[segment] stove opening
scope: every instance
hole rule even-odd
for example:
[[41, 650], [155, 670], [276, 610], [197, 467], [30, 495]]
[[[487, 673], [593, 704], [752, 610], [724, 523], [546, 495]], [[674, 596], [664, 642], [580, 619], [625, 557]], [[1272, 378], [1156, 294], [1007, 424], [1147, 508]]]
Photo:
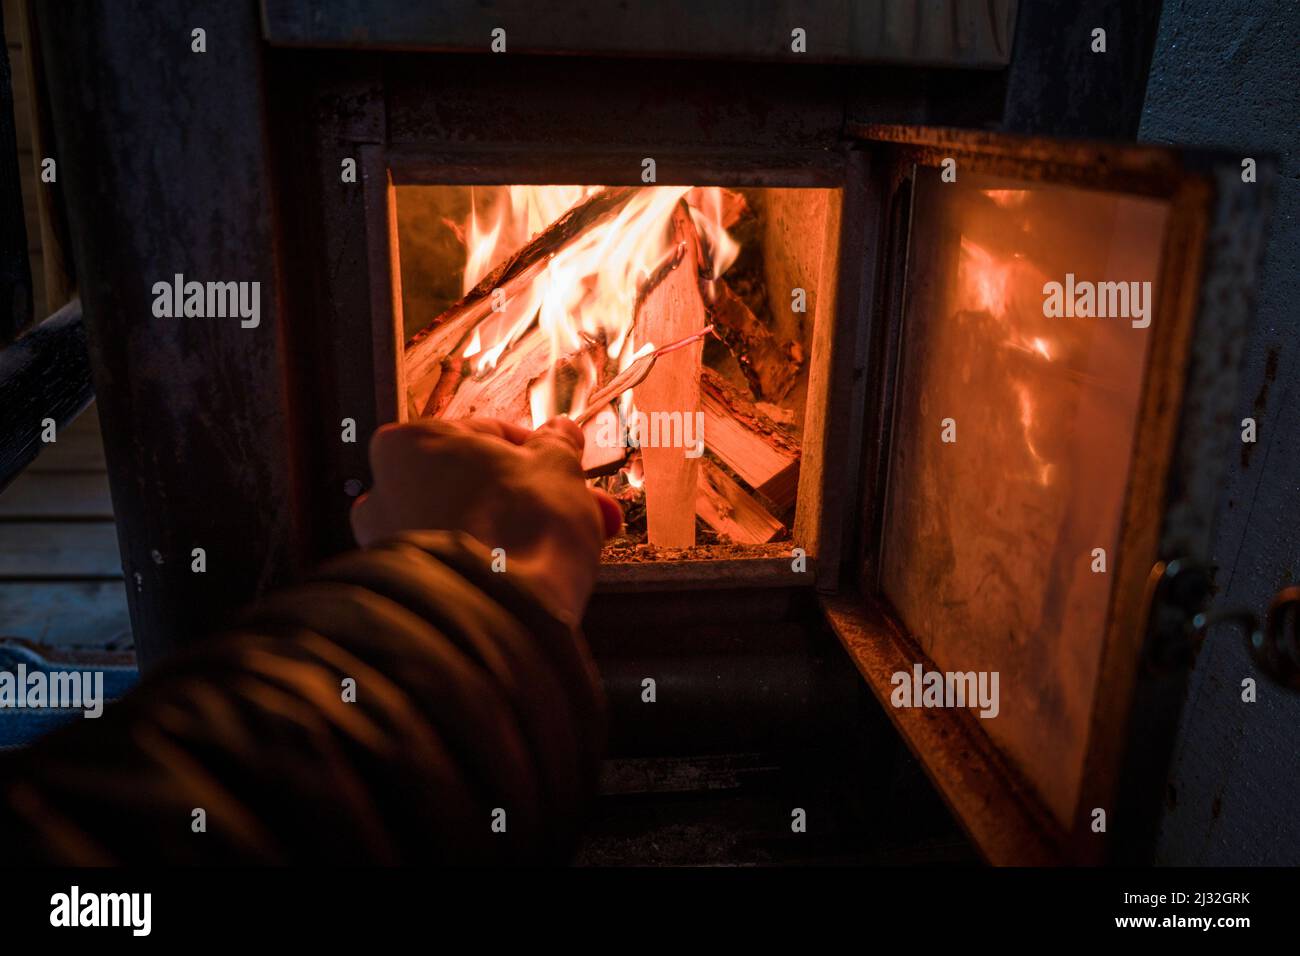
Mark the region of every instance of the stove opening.
[[565, 185], [417, 185], [395, 189], [405, 350], [403, 364], [405, 417], [495, 417], [532, 428], [558, 414], [578, 421], [587, 439], [582, 465], [590, 481], [614, 495], [624, 506], [626, 530], [606, 547], [606, 562], [757, 556], [789, 552], [794, 524], [810, 363], [828, 212], [839, 190], [806, 188], [640, 187]]

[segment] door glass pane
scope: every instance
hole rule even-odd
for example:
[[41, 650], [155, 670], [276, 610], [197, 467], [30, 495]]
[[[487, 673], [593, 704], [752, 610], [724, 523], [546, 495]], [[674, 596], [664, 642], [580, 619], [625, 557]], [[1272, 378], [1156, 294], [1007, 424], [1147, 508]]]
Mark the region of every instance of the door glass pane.
[[1113, 568], [1157, 287], [1166, 203], [1126, 195], [960, 174], [958, 183], [941, 183], [937, 170], [918, 170], [908, 256], [906, 300], [881, 567], [881, 590], [940, 671], [998, 671], [998, 716], [980, 720], [984, 730], [1020, 768], [1063, 824], [1073, 821], [1112, 575], [1094, 572], [1095, 549], [1104, 549], [1107, 570]]

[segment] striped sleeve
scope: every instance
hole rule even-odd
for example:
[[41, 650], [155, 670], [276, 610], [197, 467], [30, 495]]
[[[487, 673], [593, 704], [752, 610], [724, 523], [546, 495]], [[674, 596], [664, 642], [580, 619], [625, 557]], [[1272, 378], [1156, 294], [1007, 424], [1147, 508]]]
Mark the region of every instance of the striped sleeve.
[[526, 582], [492, 570], [485, 550], [470, 537], [447, 532], [407, 534], [372, 549], [349, 553], [326, 564], [307, 583], [270, 594], [243, 614], [234, 628], [166, 662], [102, 717], [61, 729], [7, 760], [0, 770], [0, 836], [12, 859], [64, 863], [532, 863], [564, 860], [571, 852], [594, 785], [604, 741], [604, 707], [598, 679], [581, 635], [559, 621]]

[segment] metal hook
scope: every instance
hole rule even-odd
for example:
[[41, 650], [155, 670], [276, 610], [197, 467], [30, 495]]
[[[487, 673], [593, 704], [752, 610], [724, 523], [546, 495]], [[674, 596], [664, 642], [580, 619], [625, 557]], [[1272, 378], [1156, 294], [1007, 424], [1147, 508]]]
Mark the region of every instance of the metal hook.
[[1164, 673], [1191, 664], [1210, 627], [1221, 623], [1240, 627], [1248, 650], [1256, 665], [1268, 680], [1289, 689], [1300, 691], [1300, 586], [1294, 585], [1283, 589], [1273, 598], [1262, 625], [1257, 614], [1245, 608], [1209, 613], [1202, 610], [1211, 593], [1214, 567], [1183, 558], [1154, 564], [1147, 586], [1148, 636], [1144, 651], [1144, 664], [1151, 672]]

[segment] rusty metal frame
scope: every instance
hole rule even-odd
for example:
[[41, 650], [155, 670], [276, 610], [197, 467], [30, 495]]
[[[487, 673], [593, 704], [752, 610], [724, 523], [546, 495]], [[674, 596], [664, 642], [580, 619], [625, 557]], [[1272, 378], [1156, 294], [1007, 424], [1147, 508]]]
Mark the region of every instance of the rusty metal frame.
[[[1160, 300], [1147, 362], [1114, 577], [1074, 826], [1063, 828], [967, 713], [898, 711], [888, 705], [890, 675], [899, 663], [926, 662], [926, 657], [892, 612], [878, 585], [879, 554], [892, 417], [892, 397], [903, 305], [892, 291], [905, 275], [907, 230], [883, 220], [881, 231], [896, 230], [883, 244], [894, 255], [875, 305], [888, 327], [874, 337], [871, 354], [877, 381], [867, 425], [875, 429], [864, 459], [864, 526], [857, 593], [823, 600], [829, 619], [866, 679], [962, 823], [989, 860], [997, 863], [1086, 862], [1143, 859], [1149, 848], [1186, 675], [1172, 681], [1143, 673], [1146, 579], [1155, 560], [1179, 557], [1208, 560], [1216, 492], [1219, 488], [1255, 264], [1260, 256], [1270, 197], [1268, 162], [1261, 163], [1259, 188], [1241, 188], [1239, 157], [1152, 147], [1119, 146], [930, 128], [856, 126], [852, 132], [877, 143], [886, 172], [873, 183], [886, 205], [903, 190], [913, 168], [956, 157], [959, 169], [1031, 181], [1099, 188], [1164, 199], [1170, 207], [1160, 268]], [[1093, 833], [1090, 809], [1106, 808], [1113, 834]]]

